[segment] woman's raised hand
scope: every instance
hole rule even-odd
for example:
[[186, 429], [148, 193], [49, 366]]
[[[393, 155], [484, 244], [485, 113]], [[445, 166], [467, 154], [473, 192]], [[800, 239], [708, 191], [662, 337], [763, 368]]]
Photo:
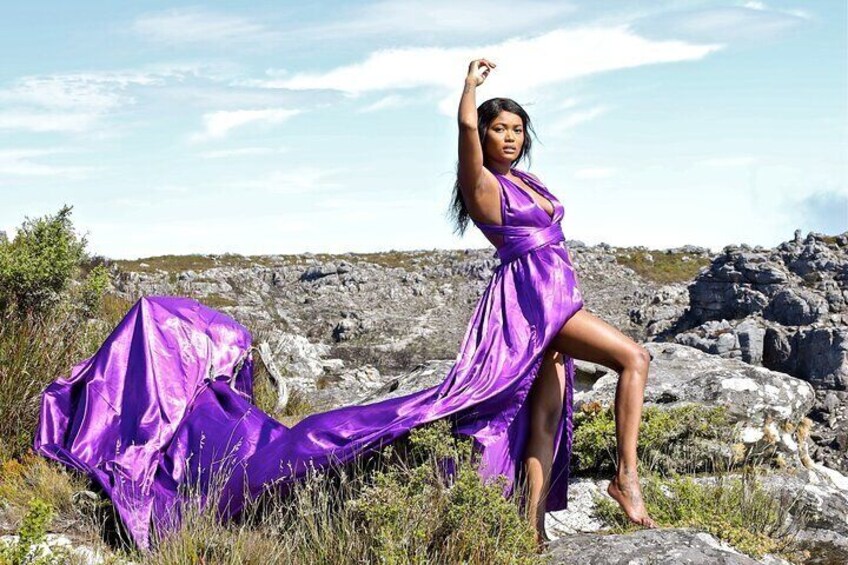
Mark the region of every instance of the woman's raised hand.
[[489, 73], [497, 65], [487, 59], [483, 58], [481, 59], [473, 60], [469, 66], [467, 80], [473, 80], [476, 86], [482, 85]]

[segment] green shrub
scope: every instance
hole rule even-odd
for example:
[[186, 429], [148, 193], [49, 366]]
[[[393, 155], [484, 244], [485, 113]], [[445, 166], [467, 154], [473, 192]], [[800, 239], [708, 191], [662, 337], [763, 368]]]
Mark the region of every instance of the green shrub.
[[88, 274], [79, 288], [78, 293], [79, 298], [78, 303], [80, 305], [82, 314], [88, 317], [94, 316], [100, 311], [105, 292], [109, 285], [110, 279], [109, 271], [105, 265], [96, 265]]
[[[119, 299], [104, 300], [104, 293], [109, 283], [109, 272], [103, 261], [96, 262], [85, 255], [86, 240], [77, 236], [70, 221], [71, 208], [65, 205], [57, 214], [33, 220], [27, 219], [12, 241], [0, 240], [0, 449], [6, 457], [18, 457], [31, 445], [38, 415], [41, 393], [44, 387], [58, 377], [68, 375], [73, 365], [92, 355], [130, 306]], [[99, 318], [101, 323], [89, 324], [91, 317]], [[74, 280], [84, 274], [83, 280]]]
[[[488, 484], [482, 482], [477, 470], [477, 456], [470, 438], [457, 439], [452, 438], [447, 420], [440, 420], [410, 431], [408, 452], [394, 464], [376, 473], [376, 481], [356, 499], [348, 502], [357, 519], [373, 540], [370, 559], [384, 563], [466, 562], [471, 563], [534, 563], [534, 531], [521, 516], [514, 501], [502, 496], [503, 476]], [[454, 463], [455, 474], [452, 481], [445, 482], [444, 465], [448, 460]]]
[[699, 272], [702, 267], [711, 265], [711, 258], [680, 252], [673, 252], [669, 250], [629, 251], [615, 254], [616, 262], [632, 269], [642, 277], [661, 284], [680, 282], [692, 280]]
[[[746, 467], [738, 477], [720, 471], [712, 483], [695, 481], [694, 476], [675, 474], [666, 477], [650, 472], [640, 473], [640, 485], [646, 509], [660, 527], [689, 527], [708, 532], [718, 538], [726, 541], [740, 551], [758, 559], [766, 553], [778, 554], [794, 563], [794, 538], [787, 520], [789, 511], [797, 501], [789, 496], [776, 497], [764, 489], [758, 478], [756, 467]], [[631, 523], [618, 504], [609, 497], [595, 496], [596, 515], [616, 533], [630, 532], [641, 527]], [[794, 528], [802, 528], [805, 519], [802, 513], [795, 517]]]
[[[127, 556], [136, 560], [160, 565], [182, 563], [255, 563], [266, 565], [281, 563], [421, 563], [458, 563], [477, 564], [502, 563], [539, 563], [543, 558], [535, 553], [534, 532], [529, 523], [521, 517], [513, 501], [503, 496], [499, 480], [487, 485], [480, 480], [470, 439], [455, 439], [445, 419], [418, 428], [369, 455], [357, 457], [346, 464], [321, 469], [309, 465], [307, 475], [294, 483], [285, 495], [270, 487], [259, 500], [250, 502], [238, 521], [220, 524], [215, 513], [217, 498], [213, 491], [204, 508], [192, 502], [181, 508], [182, 523], [178, 530], [158, 539], [151, 554]], [[449, 458], [455, 462], [455, 474], [447, 473], [444, 462]]]
[[34, 498], [30, 501], [28, 511], [18, 531], [19, 541], [13, 545], [0, 547], [0, 565], [59, 565], [67, 562], [68, 556], [67, 552], [60, 549], [54, 548], [50, 551], [45, 551], [44, 546], [47, 530], [53, 517], [53, 510], [48, 503], [38, 498]]
[[27, 218], [11, 242], [0, 242], [0, 309], [14, 307], [19, 310], [40, 312], [56, 302], [75, 274], [84, 256], [86, 240], [77, 236], [70, 220], [71, 207], [63, 206], [58, 213], [33, 220]]
[[[650, 406], [644, 407], [639, 431], [637, 454], [639, 458], [647, 467], [663, 472], [706, 470], [717, 466], [719, 461], [714, 460], [721, 445], [729, 446], [732, 442], [734, 430], [727, 417], [727, 409], [723, 406], [711, 407], [695, 404], [690, 404], [667, 409]], [[610, 473], [616, 470], [616, 444], [614, 404], [604, 407], [597, 403], [586, 403], [574, 414], [573, 457], [572, 468], [574, 473]]]

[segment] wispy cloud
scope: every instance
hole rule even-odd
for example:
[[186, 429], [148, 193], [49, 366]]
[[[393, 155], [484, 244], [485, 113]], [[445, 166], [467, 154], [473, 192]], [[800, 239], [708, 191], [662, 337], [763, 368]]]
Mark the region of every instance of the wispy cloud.
[[0, 176], [33, 177], [58, 177], [69, 180], [77, 180], [90, 177], [94, 173], [103, 169], [101, 167], [60, 165], [48, 164], [35, 161], [36, 158], [59, 153], [74, 152], [68, 148], [45, 148], [43, 149], [14, 149], [0, 150]]
[[284, 147], [275, 148], [267, 147], [244, 147], [240, 148], [228, 149], [202, 152], [198, 155], [205, 159], [219, 159], [233, 157], [261, 155], [265, 155], [288, 152], [288, 148]]
[[578, 9], [569, 2], [543, 2], [532, 0], [523, 0], [520, 6], [510, 0], [466, 0], [459, 2], [452, 0], [408, 0], [400, 3], [395, 0], [385, 0], [364, 5], [349, 4], [350, 8], [339, 15], [335, 20], [315, 25], [307, 25], [298, 30], [292, 30], [295, 34], [318, 39], [336, 39], [348, 37], [375, 36], [386, 36], [433, 39], [437, 37], [449, 38], [455, 42], [457, 38], [482, 37], [505, 33], [512, 34], [521, 29], [537, 29], [541, 26], [559, 24]]
[[166, 184], [164, 185], [155, 186], [153, 189], [154, 192], [169, 194], [184, 194], [189, 192], [190, 188], [183, 185]]
[[386, 96], [381, 98], [375, 102], [364, 107], [358, 110], [361, 113], [367, 113], [389, 108], [400, 107], [408, 104], [413, 101], [409, 98], [393, 94], [393, 95]]
[[[344, 65], [325, 72], [300, 72], [288, 77], [250, 82], [255, 86], [292, 89], [332, 89], [355, 95], [373, 91], [427, 87], [438, 87], [454, 90], [458, 81], [456, 69], [465, 67], [469, 61], [483, 53], [498, 65], [483, 86], [493, 90], [515, 89], [515, 84], [524, 89], [531, 89], [601, 72], [659, 63], [699, 59], [722, 47], [717, 44], [698, 45], [676, 40], [659, 41], [645, 38], [634, 33], [625, 25], [611, 27], [588, 27], [556, 30], [529, 38], [517, 38], [493, 44], [458, 48], [420, 47], [383, 49], [373, 52], [362, 62]], [[551, 56], [556, 53], [556, 64], [551, 64]], [[455, 96], [450, 96], [451, 113]]]
[[36, 132], [82, 132], [91, 129], [100, 116], [92, 113], [51, 113], [12, 109], [10, 110], [0, 111], [0, 130], [14, 130]]
[[796, 9], [775, 9], [762, 2], [745, 2], [736, 6], [724, 6], [670, 11], [657, 17], [645, 18], [638, 26], [648, 28], [653, 32], [672, 37], [683, 37], [696, 41], [717, 41], [730, 43], [759, 41], [773, 39], [815, 17], [807, 11]]
[[302, 110], [279, 108], [266, 108], [268, 109], [236, 110], [229, 110], [212, 112], [203, 115], [204, 131], [190, 135], [189, 142], [199, 142], [224, 138], [231, 130], [253, 123], [259, 123], [264, 125], [281, 123], [298, 114]]
[[339, 179], [351, 173], [349, 169], [335, 168], [320, 168], [309, 166], [301, 166], [296, 168], [273, 171], [259, 178], [243, 180], [228, 184], [226, 188], [245, 189], [250, 189], [273, 194], [286, 194], [290, 195], [306, 193], [338, 188], [345, 185], [344, 181]]
[[772, 8], [768, 6], [763, 2], [759, 1], [747, 1], [742, 3], [743, 7], [755, 10], [766, 11], [772, 10], [776, 12], [782, 13], [805, 19], [811, 19], [812, 17], [810, 13], [804, 10], [800, 9]]
[[808, 196], [796, 204], [803, 214], [805, 228], [829, 234], [836, 234], [848, 231], [848, 191], [819, 191]]
[[567, 109], [576, 106], [579, 102], [577, 98], [573, 97], [568, 97], [560, 102], [559, 107], [561, 109]]
[[199, 72], [199, 66], [183, 66], [173, 67], [161, 66], [155, 70], [123, 70], [23, 76], [0, 88], [0, 106], [6, 106], [0, 113], [0, 129], [40, 132], [86, 132], [95, 129], [103, 118], [126, 107], [136, 104], [137, 100], [132, 90], [141, 87], [164, 86], [169, 80], [180, 81], [188, 75]]
[[202, 7], [185, 7], [141, 15], [132, 23], [131, 30], [148, 41], [167, 44], [196, 44], [217, 45], [239, 43], [249, 43], [258, 44], [271, 41], [276, 42], [283, 38], [282, 33], [269, 28], [261, 23], [242, 16], [214, 12]]
[[545, 130], [547, 134], [558, 135], [564, 134], [579, 124], [593, 120], [609, 111], [609, 106], [599, 105], [587, 109], [574, 111], [559, 118], [546, 125]]
[[574, 172], [574, 178], [582, 180], [592, 180], [612, 177], [616, 174], [616, 170], [614, 168], [602, 167], [595, 167], [593, 168], [583, 168]]

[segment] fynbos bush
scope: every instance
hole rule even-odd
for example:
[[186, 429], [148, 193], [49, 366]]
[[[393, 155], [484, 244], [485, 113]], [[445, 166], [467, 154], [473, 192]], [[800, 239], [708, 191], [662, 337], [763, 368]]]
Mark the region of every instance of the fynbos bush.
[[36, 219], [26, 219], [11, 242], [0, 242], [0, 309], [14, 307], [19, 310], [40, 312], [57, 301], [61, 292], [66, 289], [84, 257], [86, 239], [76, 236], [70, 219], [71, 207], [63, 206], [57, 214]]
[[[70, 219], [71, 207], [64, 206], [56, 215], [25, 221], [12, 241], [0, 238], [0, 458], [20, 456], [31, 445], [39, 408], [40, 396], [44, 387], [56, 378], [69, 373], [73, 365], [90, 356], [103, 341], [111, 327], [87, 323], [91, 317], [105, 317], [109, 323], [113, 316], [105, 316], [103, 296], [109, 281], [108, 269], [102, 264], [86, 270], [88, 275], [80, 282], [84, 264], [90, 261], [85, 252], [86, 240], [76, 234]], [[128, 306], [122, 303], [123, 315]]]

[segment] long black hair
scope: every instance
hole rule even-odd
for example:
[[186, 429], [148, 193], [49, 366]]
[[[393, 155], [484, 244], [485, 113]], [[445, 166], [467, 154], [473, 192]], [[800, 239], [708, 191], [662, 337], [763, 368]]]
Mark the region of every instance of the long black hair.
[[[517, 102], [508, 98], [493, 98], [484, 102], [477, 107], [478, 123], [478, 131], [481, 147], [485, 147], [485, 139], [490, 123], [504, 110], [518, 115], [522, 120], [525, 133], [524, 142], [520, 151], [512, 162], [513, 166], [527, 156], [528, 166], [531, 160], [530, 152], [532, 144], [531, 137], [527, 132], [533, 132], [532, 126], [529, 115]], [[469, 221], [469, 216], [460, 187], [458, 171], [459, 164], [457, 160], [453, 199], [450, 210], [450, 214], [454, 225], [454, 232], [463, 236]], [[485, 149], [484, 150], [484, 162], [485, 160]]]

